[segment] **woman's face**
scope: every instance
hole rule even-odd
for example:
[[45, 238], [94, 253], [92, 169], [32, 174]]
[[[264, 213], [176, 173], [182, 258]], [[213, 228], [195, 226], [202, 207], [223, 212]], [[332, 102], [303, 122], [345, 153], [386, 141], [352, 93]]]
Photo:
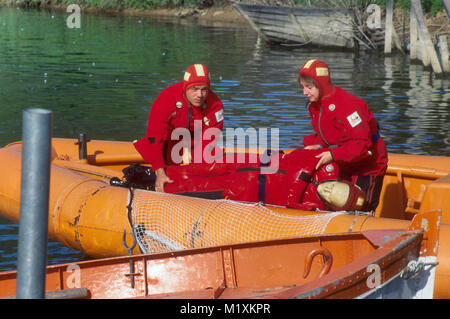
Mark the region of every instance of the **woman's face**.
[[306, 82], [300, 79], [299, 84], [301, 86], [303, 90], [303, 94], [308, 98], [310, 102], [318, 102], [319, 100], [319, 88], [315, 86], [315, 84], [311, 82]]

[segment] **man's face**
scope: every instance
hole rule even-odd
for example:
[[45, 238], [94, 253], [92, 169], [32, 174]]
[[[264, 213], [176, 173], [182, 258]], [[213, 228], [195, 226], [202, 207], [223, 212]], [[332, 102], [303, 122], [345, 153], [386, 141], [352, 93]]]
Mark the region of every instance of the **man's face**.
[[208, 95], [209, 91], [209, 87], [205, 85], [200, 85], [198, 86], [193, 86], [187, 89], [186, 92], [186, 96], [189, 102], [195, 107], [201, 107], [204, 103]]
[[308, 98], [310, 102], [318, 102], [319, 100], [319, 92], [320, 94], [318, 87], [315, 86], [314, 83], [310, 82], [305, 82], [302, 80], [300, 80], [299, 83], [303, 90], [303, 94]]

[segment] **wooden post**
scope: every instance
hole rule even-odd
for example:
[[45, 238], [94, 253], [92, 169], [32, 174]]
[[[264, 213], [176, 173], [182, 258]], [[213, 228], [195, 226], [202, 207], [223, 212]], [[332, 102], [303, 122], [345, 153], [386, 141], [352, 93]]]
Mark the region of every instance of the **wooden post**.
[[447, 40], [447, 36], [445, 35], [440, 35], [439, 37], [440, 51], [442, 66], [444, 72], [448, 73], [450, 72], [449, 55]]
[[406, 25], [405, 9], [403, 7], [402, 9], [402, 37], [401, 41], [403, 50], [406, 52], [406, 37], [405, 33]]
[[428, 54], [428, 52], [425, 45], [425, 42], [420, 39], [420, 37], [419, 36], [419, 40], [418, 44], [419, 50], [421, 54], [421, 58], [423, 65], [427, 67], [430, 66], [430, 58]]
[[385, 33], [385, 38], [384, 53], [386, 54], [390, 54], [392, 50], [392, 43], [393, 15], [393, 0], [388, 0], [386, 6], [386, 12]]
[[410, 59], [413, 60], [418, 60], [417, 43], [418, 37], [417, 26], [417, 22], [413, 8], [410, 8]]
[[394, 43], [396, 47], [400, 52], [404, 54], [404, 53], [401, 42], [400, 38], [395, 30], [395, 28], [392, 28], [392, 34]]
[[442, 73], [442, 69], [429, 33], [426, 25], [424, 21], [422, 8], [419, 0], [411, 0], [411, 9], [414, 10], [415, 16], [416, 16], [419, 28], [419, 35], [422, 45], [424, 53], [426, 52], [430, 59], [432, 68], [434, 72], [439, 74]]

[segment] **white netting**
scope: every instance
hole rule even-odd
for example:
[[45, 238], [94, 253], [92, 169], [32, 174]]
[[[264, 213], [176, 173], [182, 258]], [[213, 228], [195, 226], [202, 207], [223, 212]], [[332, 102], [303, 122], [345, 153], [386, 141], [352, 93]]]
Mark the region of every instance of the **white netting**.
[[248, 204], [225, 200], [209, 200], [171, 194], [159, 193], [136, 189], [132, 201], [131, 220], [139, 246], [144, 253], [169, 251], [190, 248], [208, 247], [226, 244], [264, 240], [287, 237], [313, 235], [323, 233], [330, 220], [343, 212], [320, 213], [304, 216], [283, 215], [273, 211], [266, 207], [258, 204]]

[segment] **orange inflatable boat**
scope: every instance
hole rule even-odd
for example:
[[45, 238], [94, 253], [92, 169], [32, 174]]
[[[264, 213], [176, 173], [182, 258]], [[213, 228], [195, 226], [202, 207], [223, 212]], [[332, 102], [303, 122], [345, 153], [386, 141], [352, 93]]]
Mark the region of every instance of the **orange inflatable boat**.
[[[389, 154], [389, 169], [384, 181], [380, 204], [374, 216], [345, 212], [311, 212], [257, 204], [242, 203], [225, 200], [209, 200], [142, 190], [134, 190], [108, 185], [112, 177], [122, 177], [122, 169], [132, 163], [144, 163], [131, 142], [95, 141], [87, 142], [87, 158], [80, 161], [77, 140], [54, 138], [52, 142], [52, 156], [48, 229], [50, 236], [71, 248], [97, 258], [127, 255], [128, 251], [123, 242], [123, 232], [127, 234], [125, 240], [129, 247], [135, 238], [137, 243], [132, 253], [152, 253], [266, 240], [289, 237], [383, 229], [407, 229], [416, 213], [437, 210], [441, 211], [442, 216], [438, 247], [434, 247], [438, 252], [435, 289], [437, 298], [450, 298], [450, 290], [450, 191], [450, 157]], [[19, 222], [21, 159], [21, 142], [8, 144], [0, 150], [0, 171], [4, 181], [0, 185], [0, 214], [15, 222]], [[230, 150], [235, 152], [248, 150]]]
[[[119, 257], [48, 266], [46, 273], [46, 299], [98, 298], [118, 299], [129, 298], [184, 298], [189, 299], [284, 298], [312, 299], [325, 298], [358, 298], [429, 299], [433, 297], [436, 255], [429, 247], [436, 245], [439, 212], [417, 214], [409, 230], [381, 230], [287, 238], [202, 248], [179, 250], [172, 252], [145, 254], [127, 257]], [[0, 298], [12, 298], [16, 295], [17, 271], [0, 272]], [[431, 225], [425, 232], [419, 229], [426, 218]]]

